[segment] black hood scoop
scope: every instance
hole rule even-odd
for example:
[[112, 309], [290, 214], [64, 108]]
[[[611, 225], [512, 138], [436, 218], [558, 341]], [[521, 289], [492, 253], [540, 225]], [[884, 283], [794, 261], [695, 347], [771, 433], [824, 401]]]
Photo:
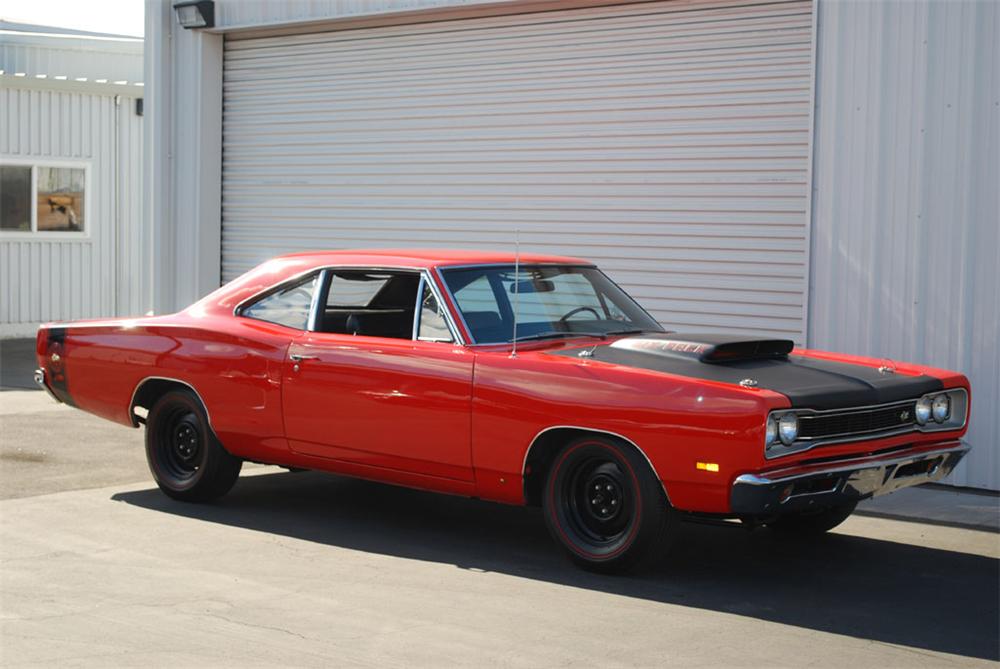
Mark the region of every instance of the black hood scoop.
[[615, 341], [610, 347], [643, 352], [654, 355], [677, 356], [696, 359], [702, 362], [714, 363], [786, 358], [794, 347], [793, 341], [781, 339], [757, 339], [748, 336], [713, 334], [687, 334], [683, 335], [667, 334], [659, 335], [655, 334], [627, 338]]
[[587, 354], [584, 359], [694, 378], [736, 384], [744, 383], [784, 394], [794, 407], [820, 410], [867, 406], [912, 399], [943, 388], [941, 381], [932, 377], [888, 372], [868, 366], [813, 358], [792, 353], [793, 344], [790, 340], [757, 338], [747, 335], [644, 333], [591, 347], [562, 349], [548, 354], [577, 357], [583, 349]]

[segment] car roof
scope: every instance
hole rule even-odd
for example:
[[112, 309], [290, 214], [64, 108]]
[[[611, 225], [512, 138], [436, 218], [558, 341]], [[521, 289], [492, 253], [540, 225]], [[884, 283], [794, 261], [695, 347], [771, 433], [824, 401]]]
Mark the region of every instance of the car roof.
[[[429, 249], [386, 249], [332, 250], [303, 252], [284, 255], [279, 258], [286, 259], [294, 258], [315, 266], [343, 264], [345, 265], [429, 268], [462, 265], [514, 263], [516, 259], [514, 252], [506, 252], [471, 250], [441, 249], [427, 248]], [[522, 264], [558, 264], [591, 265], [590, 261], [574, 257], [532, 253], [521, 253], [519, 259]]]
[[[294, 253], [272, 258], [206, 296], [187, 309], [191, 313], [213, 313], [219, 315], [231, 315], [236, 306], [246, 300], [288, 280], [323, 267], [336, 267], [425, 269], [496, 264], [514, 264], [516, 254], [508, 252], [444, 249], [365, 249], [361, 250], [334, 250]], [[593, 266], [591, 262], [573, 257], [526, 253], [519, 256], [521, 264], [555, 264]]]

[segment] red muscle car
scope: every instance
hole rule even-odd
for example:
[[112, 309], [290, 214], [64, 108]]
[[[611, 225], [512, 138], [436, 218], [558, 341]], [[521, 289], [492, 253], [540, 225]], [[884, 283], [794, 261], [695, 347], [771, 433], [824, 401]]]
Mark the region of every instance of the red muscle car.
[[319, 470], [513, 504], [540, 505], [551, 533], [575, 562], [594, 570], [619, 570], [658, 556], [684, 517], [728, 519], [804, 535], [828, 530], [847, 518], [861, 499], [945, 477], [969, 449], [963, 442], [970, 404], [968, 379], [961, 374], [927, 367], [794, 348], [791, 341], [748, 336], [668, 332], [592, 263], [579, 259], [541, 255], [422, 250], [295, 253], [268, 261], [175, 315], [44, 325], [37, 334], [38, 380], [57, 400], [133, 428], [144, 423], [147, 460], [157, 484], [172, 499], [196, 502], [218, 498], [235, 485], [243, 460]]

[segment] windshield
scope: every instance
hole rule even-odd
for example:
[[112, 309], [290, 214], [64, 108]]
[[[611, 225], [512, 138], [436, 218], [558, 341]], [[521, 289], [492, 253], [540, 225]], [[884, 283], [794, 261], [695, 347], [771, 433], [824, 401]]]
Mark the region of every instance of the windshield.
[[479, 267], [443, 270], [442, 275], [474, 340], [478, 344], [511, 342], [514, 338], [514, 311], [517, 307], [517, 340], [567, 336], [595, 336], [640, 331], [663, 331], [662, 327], [623, 291], [596, 268], [582, 266], [522, 265], [515, 276], [514, 265], [493, 265]]

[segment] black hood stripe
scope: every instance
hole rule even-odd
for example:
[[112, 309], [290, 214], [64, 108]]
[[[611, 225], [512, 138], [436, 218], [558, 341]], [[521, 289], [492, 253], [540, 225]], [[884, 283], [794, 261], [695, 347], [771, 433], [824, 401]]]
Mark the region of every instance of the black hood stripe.
[[[942, 381], [926, 376], [908, 376], [895, 373], [883, 373], [873, 367], [792, 355], [786, 357], [728, 362], [703, 362], [695, 357], [659, 354], [607, 345], [598, 345], [588, 359], [614, 364], [699, 379], [738, 384], [745, 379], [753, 379], [758, 387], [778, 392], [788, 397], [793, 407], [821, 410], [873, 405], [912, 399], [943, 388]], [[586, 348], [552, 351], [551, 355], [576, 356]], [[641, 335], [642, 338], [655, 338], [657, 335]]]

